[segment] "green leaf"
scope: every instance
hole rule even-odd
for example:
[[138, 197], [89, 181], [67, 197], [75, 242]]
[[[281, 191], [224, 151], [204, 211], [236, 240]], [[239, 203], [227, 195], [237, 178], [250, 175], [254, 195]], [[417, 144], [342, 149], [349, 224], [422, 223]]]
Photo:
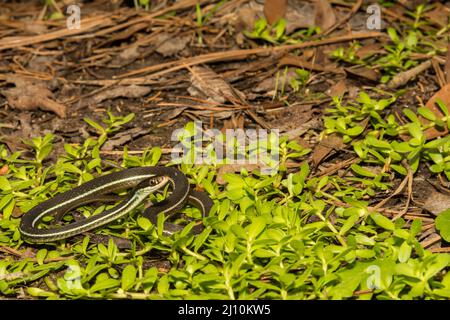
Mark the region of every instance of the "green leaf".
[[439, 108], [445, 116], [449, 116], [449, 112], [448, 108], [444, 102], [443, 102], [441, 98], [437, 98], [435, 102], [438, 106]]
[[375, 223], [379, 226], [387, 230], [392, 231], [395, 229], [395, 225], [394, 224], [391, 220], [379, 213], [374, 213], [370, 214], [370, 216]]
[[84, 118], [83, 120], [88, 124], [94, 128], [97, 129], [100, 134], [101, 134], [105, 133], [105, 129], [99, 124], [92, 120], [88, 118]]
[[169, 282], [169, 278], [167, 274], [165, 275], [163, 275], [159, 280], [157, 286], [157, 290], [160, 295], [165, 295], [169, 290], [170, 285]]
[[400, 40], [395, 29], [391, 27], [390, 26], [387, 30], [389, 36], [394, 43], [399, 43], [400, 41]]
[[28, 294], [35, 297], [56, 297], [56, 294], [52, 292], [46, 291], [40, 288], [34, 287], [28, 287], [27, 290]]
[[257, 238], [262, 232], [265, 229], [266, 225], [265, 219], [261, 217], [258, 217], [252, 220], [254, 221], [247, 227], [248, 239], [250, 242]]
[[445, 138], [439, 139], [435, 139], [425, 144], [424, 147], [428, 149], [433, 149], [438, 148], [442, 146], [447, 143], [450, 139], [450, 136], [446, 136]]
[[0, 176], [0, 190], [4, 191], [8, 191], [11, 190], [11, 186], [8, 180], [5, 176]]
[[400, 247], [398, 255], [398, 258], [399, 262], [404, 263], [409, 259], [411, 254], [412, 248], [410, 245], [408, 245], [407, 241], [404, 241]]
[[341, 235], [345, 235], [345, 233], [351, 229], [355, 224], [358, 219], [359, 219], [359, 215], [357, 214], [353, 214], [348, 218], [342, 226], [338, 233]]
[[240, 225], [236, 224], [235, 224], [231, 226], [230, 229], [238, 238], [242, 239], [246, 239], [247, 237], [247, 235], [245, 231]]
[[[429, 260], [424, 262], [425, 268], [424, 277], [427, 281], [429, 279], [448, 266], [450, 262], [450, 255], [448, 254], [437, 254], [435, 255], [430, 256], [426, 259]], [[431, 263], [426, 263], [429, 262]]]
[[137, 270], [136, 270], [135, 266], [130, 264], [125, 267], [122, 273], [121, 286], [121, 288], [125, 291], [129, 290], [134, 284], [136, 279], [136, 274]]
[[152, 224], [149, 219], [140, 216], [140, 217], [137, 218], [137, 222], [138, 226], [144, 230], [145, 231], [149, 230], [151, 228]]
[[420, 140], [422, 138], [423, 134], [422, 130], [420, 126], [420, 124], [416, 123], [410, 123], [408, 126], [408, 130], [412, 137], [416, 138]]
[[379, 140], [374, 137], [369, 135], [369, 136], [366, 137], [366, 140], [369, 145], [379, 148], [387, 149], [391, 149], [392, 148], [390, 144], [388, 142], [381, 140]]
[[106, 278], [96, 282], [89, 290], [92, 293], [94, 293], [98, 291], [101, 291], [114, 288], [114, 287], [118, 287], [120, 283], [120, 281], [115, 279], [110, 278]]
[[436, 119], [436, 115], [429, 109], [425, 107], [419, 107], [418, 109], [418, 113], [423, 117], [428, 120], [433, 121], [437, 120]]
[[366, 177], [370, 177], [372, 178], [377, 177], [377, 174], [374, 173], [356, 164], [352, 164], [351, 167], [351, 168], [354, 172], [358, 174]]
[[438, 214], [437, 218], [435, 220], [436, 229], [440, 231], [440, 235], [445, 241], [450, 242], [450, 209], [448, 209]]
[[420, 123], [419, 119], [418, 118], [414, 112], [409, 109], [405, 109], [407, 108], [403, 109], [403, 112], [409, 119], [411, 121], [414, 123]]
[[47, 249], [40, 249], [36, 254], [36, 260], [40, 266], [41, 265], [45, 262], [44, 261], [45, 257], [46, 259], [47, 253]]
[[355, 126], [351, 128], [346, 130], [346, 134], [348, 134], [350, 136], [357, 136], [363, 132], [364, 131], [364, 127], [360, 126]]

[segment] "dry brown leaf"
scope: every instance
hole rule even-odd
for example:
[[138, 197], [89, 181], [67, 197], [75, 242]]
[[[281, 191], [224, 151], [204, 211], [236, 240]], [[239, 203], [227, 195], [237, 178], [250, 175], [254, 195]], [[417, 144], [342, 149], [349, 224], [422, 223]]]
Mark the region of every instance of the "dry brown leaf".
[[450, 208], [450, 195], [440, 192], [438, 188], [440, 186], [437, 182], [434, 184], [429, 180], [419, 177], [414, 179], [414, 184], [413, 182], [414, 190], [414, 199], [417, 205], [435, 215], [437, 215], [446, 209]]
[[137, 58], [139, 55], [139, 45], [137, 44], [129, 47], [120, 53], [119, 56], [122, 60], [126, 60], [126, 61]]
[[209, 101], [213, 101], [222, 104], [228, 101], [233, 103], [245, 100], [246, 98], [243, 93], [235, 89], [218, 74], [211, 69], [207, 67], [194, 66], [189, 68], [191, 75], [191, 81], [192, 85], [188, 88], [188, 92], [193, 96], [205, 96]]
[[361, 59], [364, 59], [372, 55], [379, 53], [384, 53], [385, 51], [380, 43], [374, 43], [373, 44], [365, 45], [360, 48], [356, 51], [356, 56]]
[[3, 165], [0, 169], [0, 176], [3, 175], [7, 174], [9, 170], [9, 169], [8, 165]]
[[446, 26], [447, 26], [449, 19], [449, 13], [447, 8], [442, 4], [438, 2], [434, 2], [436, 6], [434, 10], [426, 12], [424, 15], [426, 17], [433, 23], [438, 26], [442, 28]]
[[312, 156], [312, 161], [315, 167], [316, 167], [329, 155], [332, 150], [340, 149], [344, 147], [345, 145], [343, 142], [342, 137], [336, 134], [332, 134], [327, 137], [321, 141], [315, 146]]
[[336, 17], [332, 7], [328, 1], [326, 0], [316, 0], [316, 1], [315, 24], [320, 27], [322, 31], [323, 31], [333, 26], [336, 22]]
[[119, 97], [134, 98], [138, 98], [146, 95], [151, 92], [151, 88], [147, 86], [129, 85], [131, 86], [118, 86], [101, 92], [95, 95], [91, 98], [90, 103], [99, 103], [105, 100], [112, 99]]
[[224, 120], [222, 129], [221, 130], [222, 133], [225, 133], [227, 129], [244, 129], [244, 121], [245, 119], [243, 115], [242, 114], [235, 117], [233, 114], [230, 119]]
[[315, 26], [315, 18], [314, 14], [315, 10], [315, 6], [311, 3], [306, 2], [302, 1], [289, 1], [286, 14], [286, 33], [289, 34], [296, 30], [300, 28], [307, 28]]
[[[440, 110], [438, 106], [435, 105], [436, 99], [440, 98], [450, 111], [450, 84], [447, 84], [437, 92], [429, 100], [426, 104], [425, 107], [429, 109], [434, 112], [436, 116], [440, 118], [444, 116]], [[447, 127], [440, 131], [435, 128], [430, 128], [425, 131], [425, 135], [427, 139], [431, 139], [442, 136], [447, 135], [448, 131]], [[419, 119], [424, 123], [428, 123], [428, 121], [419, 115]]]
[[189, 35], [182, 36], [178, 36], [169, 34], [162, 34], [157, 37], [157, 41], [159, 44], [156, 50], [160, 54], [164, 56], [164, 57], [173, 55], [183, 50], [191, 38]]
[[342, 97], [345, 93], [347, 90], [346, 80], [344, 79], [342, 79], [332, 86], [327, 92], [327, 94], [331, 97]]
[[373, 69], [363, 66], [357, 66], [353, 67], [345, 68], [346, 72], [356, 76], [360, 77], [373, 81], [378, 81], [379, 77], [379, 73]]
[[273, 24], [284, 17], [286, 12], [287, 2], [287, 0], [265, 0], [264, 5], [264, 13], [266, 18], [269, 23], [269, 24]]
[[437, 215], [445, 210], [449, 209], [450, 207], [450, 196], [437, 191], [433, 188], [431, 186], [428, 191], [426, 199], [424, 203], [423, 208], [432, 213], [435, 215]]
[[280, 130], [280, 132], [289, 132], [301, 128], [313, 118], [313, 114], [315, 110], [313, 107], [313, 104], [294, 103], [287, 107], [279, 108], [279, 110], [275, 110], [274, 112], [270, 112], [271, 119], [267, 122], [271, 128], [276, 128]]
[[14, 83], [16, 87], [3, 91], [3, 95], [7, 98], [8, 103], [14, 108], [21, 110], [35, 110], [39, 108], [43, 110], [55, 112], [60, 117], [66, 117], [66, 106], [59, 103], [53, 100], [53, 93], [49, 90], [44, 82], [26, 78], [15, 75], [11, 75], [6, 78], [7, 83]]

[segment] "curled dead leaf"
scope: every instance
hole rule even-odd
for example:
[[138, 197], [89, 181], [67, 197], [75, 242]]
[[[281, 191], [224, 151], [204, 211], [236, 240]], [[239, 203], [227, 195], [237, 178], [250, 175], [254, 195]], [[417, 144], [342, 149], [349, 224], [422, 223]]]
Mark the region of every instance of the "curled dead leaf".
[[8, 103], [14, 108], [21, 110], [33, 110], [40, 109], [54, 112], [60, 117], [64, 118], [66, 115], [66, 106], [53, 100], [53, 93], [48, 88], [45, 82], [26, 78], [15, 75], [11, 75], [6, 78], [7, 83], [14, 83], [16, 87], [4, 91], [3, 94], [7, 99]]
[[345, 145], [343, 142], [342, 137], [337, 134], [331, 134], [316, 145], [312, 154], [312, 162], [316, 168], [322, 161], [328, 157], [330, 153], [334, 150], [343, 148]]

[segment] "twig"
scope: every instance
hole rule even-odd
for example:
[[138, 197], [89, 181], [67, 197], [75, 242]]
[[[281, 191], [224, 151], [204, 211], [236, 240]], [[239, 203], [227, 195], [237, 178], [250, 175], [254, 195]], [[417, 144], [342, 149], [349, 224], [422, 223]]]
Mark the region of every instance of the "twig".
[[383, 33], [377, 32], [363, 32], [359, 33], [352, 33], [344, 36], [340, 36], [318, 41], [310, 41], [302, 43], [290, 45], [286, 45], [270, 48], [259, 48], [238, 50], [234, 50], [223, 52], [216, 52], [178, 60], [146, 67], [119, 75], [116, 78], [124, 78], [139, 74], [157, 72], [146, 77], [148, 78], [158, 77], [184, 68], [187, 66], [191, 66], [206, 63], [230, 60], [237, 60], [244, 59], [251, 55], [266, 53], [272, 53], [284, 51], [288, 51], [305, 48], [319, 46], [335, 43], [367, 38], [380, 37], [387, 36]]
[[395, 76], [388, 84], [388, 88], [394, 89], [407, 83], [408, 81], [432, 66], [432, 60], [430, 59], [411, 69], [400, 73]]
[[79, 29], [73, 29], [71, 30], [65, 27], [63, 28], [49, 33], [36, 36], [27, 36], [10, 39], [3, 40], [0, 46], [0, 51], [8, 49], [40, 43], [49, 41], [61, 38], [78, 34], [82, 34], [87, 32], [99, 26], [112, 23], [111, 19], [105, 16], [101, 17], [93, 17], [84, 19], [82, 24]]

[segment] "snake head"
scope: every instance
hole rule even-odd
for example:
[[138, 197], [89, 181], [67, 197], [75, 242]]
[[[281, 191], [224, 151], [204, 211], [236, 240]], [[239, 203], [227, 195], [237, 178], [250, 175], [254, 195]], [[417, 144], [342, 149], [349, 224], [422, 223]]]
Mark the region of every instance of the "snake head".
[[144, 195], [148, 195], [164, 187], [169, 181], [169, 177], [165, 176], [155, 176], [153, 177], [145, 180], [141, 182], [137, 185], [135, 189], [137, 193], [140, 193]]

